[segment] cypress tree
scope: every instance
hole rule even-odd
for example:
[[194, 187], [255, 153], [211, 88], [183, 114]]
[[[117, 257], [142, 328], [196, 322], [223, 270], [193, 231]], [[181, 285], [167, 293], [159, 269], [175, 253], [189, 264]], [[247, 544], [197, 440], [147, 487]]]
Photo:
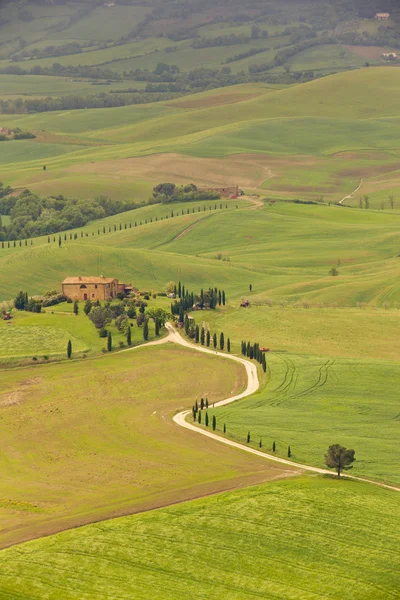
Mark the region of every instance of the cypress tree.
[[196, 417], [197, 415], [194, 405], [192, 408], [193, 421], [196, 421]]
[[276, 451], [276, 445], [275, 441], [273, 441], [272, 450], [275, 454]]
[[212, 428], [215, 432], [217, 423], [216, 421], [216, 417], [217, 416], [213, 415], [212, 420]]
[[189, 320], [186, 314], [185, 322], [184, 326], [186, 335], [188, 335], [189, 331]]
[[160, 330], [160, 323], [158, 319], [156, 317], [155, 322], [155, 335], [158, 336], [159, 336]]
[[251, 283], [249, 286], [249, 291], [251, 292], [253, 288]]
[[249, 444], [251, 440], [251, 437], [250, 432], [248, 432], [247, 437], [247, 443]]
[[196, 413], [198, 412], [199, 408], [197, 398], [196, 400], [195, 407]]
[[210, 408], [209, 407], [209, 404], [208, 399], [207, 397], [205, 403], [206, 409]]
[[222, 294], [220, 290], [218, 292], [218, 303], [220, 307], [222, 303]]
[[72, 355], [72, 344], [71, 340], [69, 340], [67, 346], [67, 358], [70, 359]]
[[214, 333], [213, 338], [213, 346], [215, 350], [217, 347], [217, 335], [218, 334]]
[[227, 350], [229, 354], [231, 350], [231, 345], [230, 338], [228, 338], [227, 343]]
[[204, 408], [204, 398], [201, 398], [200, 405], [201, 410], [205, 409]]
[[226, 303], [226, 297], [224, 289], [222, 292], [222, 303], [224, 307]]
[[203, 345], [204, 347], [205, 343], [205, 331], [204, 327], [202, 327], [201, 332], [200, 341], [202, 346]]
[[182, 298], [182, 290], [181, 283], [179, 280], [178, 287], [178, 294], [179, 298]]
[[291, 458], [291, 450], [290, 446], [288, 446], [288, 450], [287, 454], [288, 458]]
[[108, 352], [111, 352], [112, 350], [112, 337], [111, 332], [108, 332], [107, 339], [107, 348]]
[[224, 350], [225, 341], [224, 340], [224, 336], [223, 332], [221, 332], [220, 337], [220, 341], [219, 343], [221, 352], [223, 350]]
[[131, 341], [132, 343], [131, 336], [131, 328], [132, 327], [128, 326], [126, 337], [127, 341], [127, 345], [130, 346], [131, 346]]
[[144, 322], [143, 331], [143, 337], [144, 341], [147, 341], [149, 336], [149, 330], [148, 321], [147, 318]]
[[77, 300], [74, 301], [73, 310], [74, 314], [77, 316], [79, 312], [79, 305]]
[[262, 447], [262, 439], [260, 439], [259, 446], [261, 449]]
[[262, 365], [264, 373], [267, 371], [267, 366], [265, 354], [263, 353], [262, 361]]
[[210, 346], [211, 336], [210, 332], [211, 331], [207, 330], [206, 337], [206, 346], [208, 347]]
[[206, 412], [205, 417], [205, 424], [207, 428], [209, 425], [209, 419], [208, 412]]
[[223, 431], [225, 435], [226, 433], [226, 425], [224, 422]]
[[201, 424], [201, 413], [202, 415], [201, 411], [198, 411], [198, 423]]
[[195, 340], [197, 344], [199, 341], [200, 332], [199, 327], [200, 326], [196, 325], [195, 334]]

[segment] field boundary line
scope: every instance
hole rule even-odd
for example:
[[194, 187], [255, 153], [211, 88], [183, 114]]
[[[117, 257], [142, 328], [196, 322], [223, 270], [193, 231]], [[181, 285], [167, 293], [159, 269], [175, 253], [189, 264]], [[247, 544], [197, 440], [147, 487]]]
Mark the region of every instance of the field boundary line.
[[[259, 390], [260, 386], [256, 365], [247, 360], [236, 356], [196, 346], [183, 338], [174, 328], [169, 322], [166, 326], [169, 332], [168, 337], [164, 339], [204, 353], [222, 357], [241, 363], [245, 366], [248, 378], [247, 388], [241, 393], [218, 402], [213, 405], [216, 408], [230, 404], [238, 400], [249, 396]], [[176, 424], [180, 426], [230, 446], [263, 458], [269, 460], [307, 471], [323, 475], [332, 475], [332, 471], [298, 463], [263, 452], [220, 436], [210, 431], [204, 430], [190, 423], [186, 420], [187, 416], [191, 414], [191, 410], [185, 410], [174, 415], [173, 420]], [[346, 474], [344, 477], [360, 482], [368, 483], [394, 491], [400, 492], [400, 488], [398, 487], [368, 479]]]

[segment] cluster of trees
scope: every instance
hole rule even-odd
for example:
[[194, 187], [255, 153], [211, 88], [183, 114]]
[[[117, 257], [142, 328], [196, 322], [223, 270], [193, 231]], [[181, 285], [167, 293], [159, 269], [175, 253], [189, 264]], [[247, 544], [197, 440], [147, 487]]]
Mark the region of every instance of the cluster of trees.
[[[6, 141], [14, 139], [15, 140], [29, 139], [33, 139], [37, 137], [31, 132], [25, 131], [24, 131], [19, 128], [15, 128], [15, 129], [10, 130], [10, 134], [5, 134], [1, 133], [0, 136], [0, 141]], [[0, 113], [1, 111], [1, 103], [7, 103], [7, 101], [0, 101]]]
[[190, 311], [194, 308], [199, 310], [208, 309], [215, 309], [217, 306], [226, 305], [226, 295], [224, 290], [220, 290], [217, 288], [210, 288], [206, 290], [201, 289], [200, 294], [195, 294], [189, 291], [179, 282], [178, 286], [172, 281], [165, 286], [166, 294], [172, 294], [177, 298], [171, 305], [171, 314], [179, 317], [179, 322], [184, 323], [186, 328], [185, 312]]
[[1, 225], [0, 230], [0, 240], [12, 240], [23, 239], [53, 233], [83, 226], [93, 219], [99, 219], [126, 211], [136, 207], [133, 201], [115, 201], [105, 196], [100, 196], [91, 200], [70, 199], [63, 196], [40, 197], [29, 190], [25, 190], [18, 196], [8, 196], [0, 198], [0, 214], [11, 216], [11, 222], [9, 226]]
[[27, 292], [20, 291], [14, 301], [14, 306], [17, 310], [22, 311], [26, 311], [30, 312], [39, 313], [42, 311], [42, 306], [43, 302], [42, 301], [32, 297], [29, 298]]
[[[135, 320], [137, 327], [142, 328], [144, 342], [149, 339], [149, 320], [152, 319], [155, 325], [155, 334], [158, 336], [170, 316], [168, 312], [160, 308], [148, 310], [146, 313], [147, 303], [140, 299], [133, 299], [125, 297], [123, 293], [118, 296], [121, 301], [112, 303], [108, 301], [102, 305], [99, 301], [92, 302], [89, 298], [84, 304], [83, 310], [98, 331], [101, 338], [106, 338], [112, 344], [111, 332], [106, 329], [106, 326], [114, 322], [116, 329], [125, 335], [128, 347], [132, 345], [132, 333], [133, 321]], [[79, 307], [78, 302], [74, 302], [74, 313], [78, 315]]]
[[8, 65], [0, 70], [0, 74], [27, 75], [59, 76], [70, 77], [76, 77], [88, 79], [103, 80], [109, 80], [120, 81], [122, 78], [121, 74], [106, 67], [95, 67], [84, 65], [63, 65], [59, 63], [54, 63], [49, 67], [44, 67], [37, 65], [27, 69], [23, 69], [18, 65], [14, 64]]
[[267, 366], [265, 352], [262, 352], [258, 343], [251, 344], [250, 342], [241, 341], [241, 351], [242, 355], [255, 360], [261, 364], [265, 373], [267, 370]]
[[177, 186], [173, 183], [161, 183], [153, 188], [153, 196], [150, 198], [149, 203], [158, 203], [165, 204], [179, 202], [188, 202], [206, 200], [213, 200], [220, 199], [220, 194], [211, 190], [199, 190], [195, 184], [189, 184], [181, 186]]

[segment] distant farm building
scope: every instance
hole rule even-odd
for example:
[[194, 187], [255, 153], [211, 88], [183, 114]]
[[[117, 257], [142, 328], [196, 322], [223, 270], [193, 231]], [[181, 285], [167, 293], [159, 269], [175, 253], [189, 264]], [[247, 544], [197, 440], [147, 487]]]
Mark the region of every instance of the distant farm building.
[[131, 284], [127, 284], [119, 283], [116, 278], [108, 278], [101, 276], [99, 277], [67, 277], [62, 283], [63, 294], [67, 297], [73, 300], [84, 301], [89, 300], [100, 301], [115, 299], [119, 293], [129, 294], [134, 289]]
[[380, 13], [376, 13], [375, 17], [376, 19], [382, 21], [391, 19], [390, 18], [390, 13], [384, 12]]
[[8, 136], [11, 135], [11, 130], [7, 128], [0, 127], [0, 135], [4, 135]]
[[390, 53], [382, 53], [382, 58], [385, 60], [397, 60], [398, 56], [396, 53], [392, 52]]
[[215, 192], [219, 194], [223, 197], [236, 198], [242, 194], [242, 193], [238, 186], [229, 186], [225, 187], [206, 187], [198, 188], [198, 190], [202, 192], [206, 192], [210, 191]]

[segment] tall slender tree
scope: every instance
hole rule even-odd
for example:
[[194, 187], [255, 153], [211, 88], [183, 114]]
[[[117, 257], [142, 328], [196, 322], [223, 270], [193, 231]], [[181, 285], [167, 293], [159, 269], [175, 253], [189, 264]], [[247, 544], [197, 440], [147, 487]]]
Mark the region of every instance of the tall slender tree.
[[108, 352], [111, 352], [112, 350], [112, 337], [111, 332], [108, 332], [107, 337], [107, 348]]
[[207, 330], [206, 335], [206, 346], [208, 347], [210, 346], [211, 336], [210, 332], [211, 331]]
[[70, 359], [72, 355], [72, 344], [71, 340], [69, 340], [67, 346], [67, 358]]
[[223, 350], [224, 350], [225, 341], [224, 340], [224, 336], [223, 332], [221, 332], [220, 337], [220, 341], [219, 343], [221, 352]]
[[77, 300], [74, 301], [73, 310], [74, 314], [77, 316], [79, 312], [79, 305]]
[[217, 335], [215, 332], [213, 335], [213, 346], [215, 350], [217, 347]]
[[230, 338], [228, 338], [227, 343], [227, 350], [229, 354], [231, 350], [231, 345]]
[[127, 345], [130, 346], [131, 346], [132, 342], [131, 333], [131, 327], [129, 326], [128, 325], [126, 337], [127, 341]]
[[149, 337], [149, 330], [148, 319], [145, 319], [143, 327], [143, 337], [144, 341], [147, 341]]
[[213, 415], [212, 420], [212, 428], [215, 432], [217, 426], [217, 422], [216, 417], [217, 416]]
[[203, 345], [204, 347], [205, 343], [205, 330], [203, 326], [201, 329], [201, 332], [200, 339], [201, 345]]

